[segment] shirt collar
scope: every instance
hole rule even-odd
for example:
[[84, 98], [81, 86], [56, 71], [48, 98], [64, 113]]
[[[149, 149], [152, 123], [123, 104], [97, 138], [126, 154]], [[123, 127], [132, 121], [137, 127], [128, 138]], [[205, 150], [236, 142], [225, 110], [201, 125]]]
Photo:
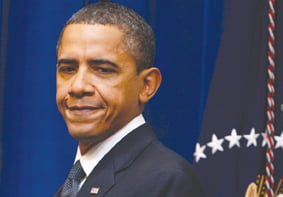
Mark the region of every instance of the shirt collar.
[[86, 154], [82, 155], [78, 147], [77, 150], [75, 161], [80, 160], [82, 166], [87, 176], [89, 176], [89, 175], [103, 157], [120, 141], [133, 130], [145, 123], [145, 120], [142, 114], [140, 114], [132, 120], [122, 128], [115, 133], [114, 134], [103, 141], [99, 143], [90, 149]]

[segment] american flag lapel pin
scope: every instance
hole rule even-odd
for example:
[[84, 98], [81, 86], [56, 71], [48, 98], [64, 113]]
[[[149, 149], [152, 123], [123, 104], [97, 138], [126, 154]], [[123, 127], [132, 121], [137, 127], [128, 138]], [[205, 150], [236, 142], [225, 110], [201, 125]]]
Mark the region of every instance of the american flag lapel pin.
[[90, 191], [90, 194], [98, 194], [98, 193], [100, 189], [99, 187], [92, 187]]

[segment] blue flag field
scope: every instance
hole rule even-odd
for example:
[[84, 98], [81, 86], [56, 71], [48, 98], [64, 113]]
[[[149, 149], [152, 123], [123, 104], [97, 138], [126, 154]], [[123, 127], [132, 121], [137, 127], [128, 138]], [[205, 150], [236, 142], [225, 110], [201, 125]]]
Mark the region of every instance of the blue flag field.
[[[275, 64], [275, 70], [272, 70], [276, 81], [272, 81], [274, 90], [274, 106], [272, 119], [274, 128], [274, 141], [273, 152], [274, 158], [272, 162], [274, 166], [274, 173], [272, 173], [274, 179], [273, 196], [283, 196], [283, 190], [283, 1], [256, 0], [227, 0], [225, 6], [222, 40], [206, 106], [200, 137], [196, 147], [194, 165], [205, 188], [208, 197], [244, 197], [248, 185], [253, 182], [257, 185], [257, 197], [265, 196], [267, 188], [266, 181], [266, 150], [269, 141], [266, 132], [268, 118], [267, 113], [268, 107], [267, 94], [269, 97], [267, 82], [270, 82], [267, 70], [271, 58]], [[275, 28], [271, 28], [269, 15], [270, 11], [270, 3], [274, 3], [274, 23]], [[275, 51], [273, 56], [270, 50], [272, 43]], [[272, 35], [269, 29], [274, 30]], [[274, 36], [274, 42], [270, 37]]]

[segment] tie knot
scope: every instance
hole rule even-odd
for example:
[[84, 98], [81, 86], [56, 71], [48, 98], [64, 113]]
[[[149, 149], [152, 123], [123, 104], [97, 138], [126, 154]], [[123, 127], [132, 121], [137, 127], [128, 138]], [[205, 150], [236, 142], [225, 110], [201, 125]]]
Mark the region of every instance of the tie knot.
[[80, 160], [77, 160], [75, 164], [73, 166], [69, 173], [68, 177], [69, 179], [81, 181], [81, 179], [83, 179], [86, 175], [81, 165]]

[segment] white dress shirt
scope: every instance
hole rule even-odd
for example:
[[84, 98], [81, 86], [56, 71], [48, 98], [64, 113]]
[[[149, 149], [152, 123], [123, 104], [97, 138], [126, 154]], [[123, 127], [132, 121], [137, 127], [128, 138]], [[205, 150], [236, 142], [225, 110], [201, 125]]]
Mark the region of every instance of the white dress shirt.
[[78, 146], [75, 160], [74, 164], [77, 160], [80, 160], [83, 169], [86, 174], [86, 178], [83, 179], [80, 184], [80, 188], [83, 185], [86, 179], [101, 160], [113, 147], [127, 135], [135, 129], [145, 123], [145, 120], [142, 114], [136, 117], [127, 124], [122, 128], [111, 136], [99, 143], [93, 147], [86, 153], [82, 156]]

